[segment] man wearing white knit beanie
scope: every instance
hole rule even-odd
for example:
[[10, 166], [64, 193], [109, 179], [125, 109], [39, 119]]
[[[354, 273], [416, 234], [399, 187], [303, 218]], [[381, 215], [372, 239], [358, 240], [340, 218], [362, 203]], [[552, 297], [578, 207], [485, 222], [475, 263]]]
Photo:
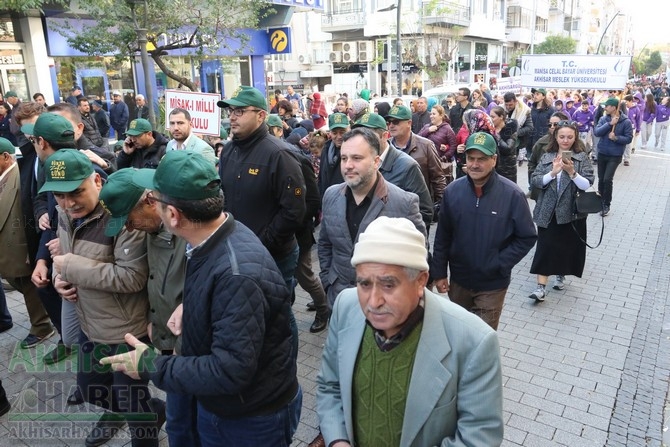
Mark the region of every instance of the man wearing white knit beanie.
[[503, 437], [501, 368], [497, 335], [487, 324], [470, 312], [425, 288], [428, 277], [427, 253], [424, 236], [409, 219], [382, 216], [371, 222], [359, 237], [351, 261], [356, 270], [356, 288], [345, 289], [335, 301], [317, 383], [317, 410], [325, 445], [340, 447], [355, 445], [391, 445], [414, 446], [457, 444], [499, 446]]

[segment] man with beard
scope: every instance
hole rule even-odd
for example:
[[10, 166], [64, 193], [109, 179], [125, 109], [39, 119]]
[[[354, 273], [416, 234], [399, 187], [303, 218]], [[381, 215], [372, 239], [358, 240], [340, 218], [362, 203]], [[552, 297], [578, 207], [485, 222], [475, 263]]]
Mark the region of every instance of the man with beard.
[[379, 171], [381, 147], [379, 137], [372, 129], [362, 127], [351, 130], [344, 135], [341, 150], [341, 171], [345, 182], [328, 188], [323, 199], [323, 214], [318, 244], [318, 252], [321, 270], [320, 277], [327, 294], [331, 307], [339, 293], [346, 288], [355, 286], [356, 274], [351, 262], [354, 246], [360, 233], [364, 232], [368, 225], [379, 216], [398, 217], [408, 218], [425, 237], [426, 228], [419, 210], [419, 200], [416, 194], [406, 192], [385, 180]]
[[199, 153], [216, 165], [218, 160], [212, 147], [205, 141], [194, 134], [191, 125], [191, 117], [189, 112], [182, 108], [174, 108], [169, 115], [169, 130], [173, 139], [167, 143], [166, 151], [177, 150], [190, 150]]
[[342, 143], [342, 137], [349, 129], [350, 124], [348, 116], [343, 113], [334, 113], [329, 116], [329, 133], [330, 141], [321, 153], [320, 166], [318, 181], [321, 197], [330, 186], [344, 182], [340, 168], [340, 150]]
[[153, 130], [150, 122], [145, 119], [135, 119], [130, 124], [129, 128], [126, 133], [127, 136], [124, 142], [122, 151], [118, 153], [117, 164], [119, 169], [130, 167], [141, 169], [142, 168], [150, 168], [155, 169], [166, 152], [166, 148], [168, 141], [162, 134]]
[[95, 146], [102, 148], [106, 148], [107, 146], [101, 134], [94, 116], [90, 113], [91, 111], [89, 100], [84, 97], [78, 98], [78, 108], [84, 128], [83, 133]]

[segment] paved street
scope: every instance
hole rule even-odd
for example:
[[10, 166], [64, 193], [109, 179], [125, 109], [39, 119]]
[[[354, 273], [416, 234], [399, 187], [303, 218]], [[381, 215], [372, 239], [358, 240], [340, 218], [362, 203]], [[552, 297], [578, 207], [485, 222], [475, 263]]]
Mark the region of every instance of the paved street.
[[[615, 178], [612, 211], [605, 219], [605, 234], [602, 245], [597, 250], [588, 250], [584, 278], [568, 277], [564, 291], [550, 291], [546, 302], [537, 304], [527, 297], [537, 282], [529, 272], [533, 251], [516, 268], [506, 301], [499, 330], [503, 362], [505, 439], [503, 446], [662, 446], [670, 361], [670, 313], [668, 307], [670, 252], [670, 147], [664, 151], [640, 150], [633, 156], [630, 167], [620, 166]], [[87, 407], [65, 408], [63, 402], [74, 382], [74, 374], [69, 371], [45, 371], [41, 359], [46, 346], [26, 351], [18, 349], [17, 344], [27, 333], [28, 324], [24, 306], [17, 292], [10, 292], [7, 297], [16, 326], [0, 336], [0, 377], [14, 403], [14, 411], [0, 419], [0, 446], [44, 446], [83, 445], [82, 439], [96, 418]], [[301, 342], [298, 371], [304, 394], [302, 417], [294, 446], [306, 446], [317, 433], [318, 419], [315, 410], [315, 385], [325, 334], [314, 335], [307, 332], [314, 314], [305, 311], [307, 295], [300, 289], [294, 308], [300, 331]], [[596, 243], [602, 221], [592, 215], [589, 219], [589, 241]], [[107, 445], [116, 446], [131, 445], [126, 432]], [[520, 169], [519, 178], [525, 188], [526, 167]]]

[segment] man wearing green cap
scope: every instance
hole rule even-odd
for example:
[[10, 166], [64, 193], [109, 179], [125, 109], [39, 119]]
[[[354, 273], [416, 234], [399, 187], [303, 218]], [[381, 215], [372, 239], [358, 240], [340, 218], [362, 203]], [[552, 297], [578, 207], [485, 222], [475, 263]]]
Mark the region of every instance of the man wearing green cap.
[[145, 119], [140, 118], [132, 121], [128, 128], [122, 150], [117, 157], [117, 166], [119, 169], [131, 167], [139, 169], [142, 168], [150, 168], [155, 169], [163, 156], [165, 155], [168, 142], [167, 138], [161, 133], [154, 131], [149, 121]]
[[597, 150], [598, 154], [598, 191], [602, 198], [604, 207], [601, 213], [605, 217], [610, 211], [613, 189], [613, 178], [618, 167], [621, 162], [626, 146], [632, 141], [634, 134], [632, 122], [625, 113], [620, 112], [618, 99], [611, 97], [605, 101], [605, 115], [601, 117], [594, 129], [594, 135], [599, 137]]
[[350, 124], [349, 117], [344, 113], [337, 112], [332, 114], [328, 117], [328, 121], [330, 142], [322, 151], [320, 161], [320, 169], [318, 179], [320, 192], [322, 197], [330, 186], [344, 182], [341, 172], [340, 165], [340, 151], [344, 134], [350, 130]]
[[404, 190], [415, 194], [419, 197], [420, 211], [425, 225], [429, 228], [433, 218], [433, 203], [418, 163], [410, 156], [394, 147], [388, 143], [389, 134], [386, 123], [383, 117], [375, 113], [367, 113], [356, 122], [351, 128], [365, 127], [373, 130], [380, 137], [381, 149], [379, 171], [386, 180]]
[[439, 158], [437, 151], [433, 142], [412, 132], [412, 115], [410, 109], [405, 106], [393, 106], [385, 118], [388, 124], [389, 133], [392, 137], [390, 144], [394, 147], [406, 153], [416, 160], [419, 165], [426, 184], [431, 195], [432, 203], [440, 203], [443, 194], [446, 187], [446, 177]]
[[[106, 369], [94, 368], [105, 354], [129, 351], [130, 347], [124, 340], [125, 333], [134, 333], [147, 343], [147, 319], [148, 303], [146, 287], [148, 274], [144, 233], [122, 229], [116, 237], [105, 236], [105, 228], [110, 217], [99, 201], [101, 179], [86, 155], [74, 149], [61, 149], [52, 154], [45, 162], [46, 181], [39, 192], [52, 191], [59, 207], [57, 235], [60, 241], [61, 254], [53, 257], [53, 284], [63, 299], [74, 304], [81, 325], [77, 381], [85, 401], [111, 411], [104, 414], [86, 440], [86, 446], [96, 446], [108, 441], [124, 423], [123, 413], [153, 413], [146, 380], [134, 380]], [[143, 438], [143, 445], [158, 446], [156, 419], [139, 418], [127, 420], [134, 440]]]
[[186, 109], [180, 108], [174, 108], [169, 115], [169, 129], [172, 139], [167, 143], [166, 151], [177, 150], [190, 150], [201, 153], [214, 164], [218, 164], [218, 159], [215, 154], [213, 148], [205, 141], [194, 134], [191, 124], [191, 118], [190, 114]]
[[[167, 231], [161, 220], [159, 204], [150, 191], [136, 182], [135, 178], [152, 175], [144, 170], [128, 168], [121, 169], [110, 176], [100, 192], [100, 203], [111, 216], [106, 225], [105, 236], [116, 237], [124, 227], [130, 231], [136, 230], [147, 233], [147, 261], [150, 273], [147, 288], [150, 307], [148, 332], [153, 346], [160, 350], [163, 355], [179, 354], [177, 336], [168, 329], [168, 321], [177, 307], [182, 303], [182, 299], [186, 268], [186, 241]], [[167, 392], [167, 419], [166, 431], [171, 445], [197, 445], [196, 432], [182, 421], [191, 419], [195, 413], [191, 411], [194, 401], [192, 396]]]
[[[24, 224], [24, 219], [20, 197], [20, 176], [13, 144], [4, 138], [0, 138], [0, 247], [0, 275], [23, 295], [30, 319], [31, 327], [29, 336], [22, 342], [22, 346], [27, 347], [49, 339], [54, 333], [53, 329], [46, 311], [42, 305], [36, 288], [30, 280], [32, 268], [28, 254]], [[0, 320], [3, 331], [12, 327], [12, 318], [6, 306], [4, 291], [0, 296], [2, 300]]]
[[267, 115], [267, 103], [264, 95], [254, 87], [240, 86], [230, 98], [218, 102], [219, 107], [228, 108], [230, 116], [232, 139], [222, 151], [219, 168], [222, 189], [226, 197], [225, 210], [231, 213], [254, 232], [269, 251], [282, 272], [291, 290], [299, 252], [295, 235], [296, 231], [301, 228], [306, 211], [305, 196], [305, 182], [300, 165], [287, 143], [271, 136], [265, 123]]
[[431, 273], [439, 293], [448, 293], [451, 300], [478, 316], [496, 331], [498, 325], [507, 289], [510, 283], [512, 269], [532, 248], [537, 238], [537, 234], [525, 195], [518, 185], [496, 173], [497, 145], [494, 138], [488, 133], [480, 132], [471, 135], [466, 142], [467, 175], [458, 179], [450, 184], [442, 200], [435, 237]]
[[188, 260], [183, 297], [183, 319], [170, 319], [170, 327], [179, 332], [177, 322], [181, 328], [182, 347], [180, 356], [158, 355], [129, 333], [125, 338], [136, 350], [103, 359], [102, 363], [135, 378], [150, 379], [158, 387], [170, 392], [197, 396], [197, 430], [203, 445], [219, 445], [243, 447], [290, 445], [300, 416], [302, 395], [296, 374], [296, 362], [291, 347], [290, 314], [290, 294], [278, 268], [253, 232], [229, 213], [222, 211], [224, 199], [216, 169], [199, 154], [188, 151], [170, 151], [155, 170], [144, 170], [133, 180], [152, 191], [153, 199], [159, 203], [159, 212], [166, 229], [187, 241]]

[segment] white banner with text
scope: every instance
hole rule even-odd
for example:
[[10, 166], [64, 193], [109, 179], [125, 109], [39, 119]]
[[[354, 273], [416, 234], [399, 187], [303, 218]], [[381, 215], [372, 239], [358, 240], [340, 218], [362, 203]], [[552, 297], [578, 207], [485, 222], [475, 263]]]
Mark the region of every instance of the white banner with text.
[[217, 94], [185, 91], [181, 90], [166, 90], [165, 95], [166, 120], [165, 121], [166, 129], [169, 129], [169, 115], [172, 110], [176, 108], [182, 108], [188, 111], [191, 117], [191, 123], [192, 131], [197, 134], [218, 136], [220, 133], [220, 109], [216, 103], [222, 98]]
[[521, 67], [521, 82], [524, 87], [549, 88], [590, 89], [605, 90], [620, 90], [624, 88], [627, 82], [631, 60], [631, 56], [581, 55], [543, 55], [523, 55]]

